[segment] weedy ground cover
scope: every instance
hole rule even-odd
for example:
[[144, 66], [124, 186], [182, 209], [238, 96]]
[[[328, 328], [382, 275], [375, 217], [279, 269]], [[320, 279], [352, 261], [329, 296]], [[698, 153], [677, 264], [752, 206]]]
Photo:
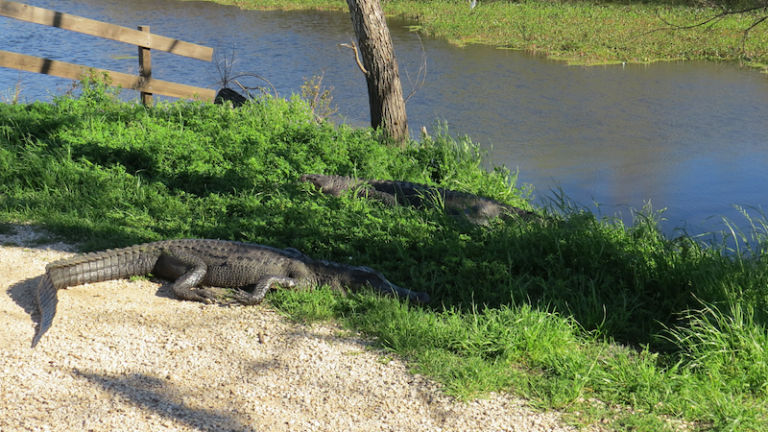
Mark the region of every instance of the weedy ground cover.
[[735, 252], [688, 237], [665, 239], [651, 217], [639, 217], [631, 228], [578, 208], [535, 209], [545, 217], [538, 221], [497, 221], [484, 228], [444, 216], [437, 204], [432, 208], [389, 207], [353, 196], [330, 197], [297, 180], [302, 173], [327, 173], [417, 181], [485, 195], [513, 205], [530, 208], [527, 193], [515, 185], [515, 177], [502, 168], [485, 172], [480, 151], [467, 139], [454, 139], [445, 134], [400, 148], [390, 146], [374, 131], [318, 122], [304, 101], [265, 98], [236, 110], [208, 104], [180, 102], [149, 108], [119, 101], [100, 85], [87, 83], [80, 97], [61, 97], [50, 103], [0, 105], [0, 223], [32, 222], [90, 250], [167, 238], [202, 237], [241, 240], [298, 249], [314, 257], [375, 267], [400, 286], [431, 293], [434, 303], [421, 307], [365, 292], [342, 297], [324, 289], [308, 293], [274, 291], [267, 300], [297, 320], [337, 319], [376, 338], [385, 347], [407, 358], [415, 370], [442, 382], [449, 393], [465, 398], [480, 397], [490, 391], [509, 391], [526, 396], [538, 407], [562, 409], [575, 424], [602, 421], [619, 430], [765, 430], [768, 425], [768, 332], [768, 258], [765, 225], [756, 222], [744, 249]]

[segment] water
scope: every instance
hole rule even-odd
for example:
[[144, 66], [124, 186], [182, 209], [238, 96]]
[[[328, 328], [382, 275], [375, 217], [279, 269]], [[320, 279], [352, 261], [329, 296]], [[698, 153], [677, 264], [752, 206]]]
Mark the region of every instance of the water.
[[[621, 214], [628, 222], [630, 211], [650, 202], [655, 209], [665, 208], [663, 229], [671, 235], [679, 227], [693, 233], [722, 229], [721, 215], [742, 222], [733, 205], [763, 208], [768, 202], [765, 191], [768, 184], [768, 77], [730, 65], [702, 63], [678, 63], [600, 67], [574, 67], [517, 52], [484, 47], [455, 48], [440, 40], [422, 39], [407, 30], [405, 23], [389, 20], [406, 94], [412, 89], [423, 55], [427, 60], [427, 80], [408, 102], [409, 123], [414, 134], [425, 124], [431, 132], [437, 119], [448, 122], [451, 133], [468, 135], [489, 152], [488, 165], [504, 165], [519, 172], [520, 182], [533, 185], [536, 198], [543, 202], [559, 187], [573, 200], [607, 215]], [[345, 122], [364, 126], [369, 120], [364, 78], [357, 69], [350, 51], [337, 45], [354, 39], [348, 15], [339, 13], [245, 11], [204, 2], [85, 0], [32, 0], [31, 4], [126, 26], [149, 25], [155, 33], [214, 47], [221, 59], [234, 55], [233, 73], [250, 72], [266, 77], [282, 97], [298, 91], [306, 79], [323, 72], [325, 84], [333, 87], [334, 99]], [[0, 44], [7, 50], [136, 74], [136, 47], [66, 31], [0, 17]], [[221, 77], [213, 64], [153, 51], [153, 75], [161, 79], [214, 88]], [[20, 79], [22, 100], [47, 100], [69, 88], [69, 80], [0, 68], [0, 92], [7, 100]]]

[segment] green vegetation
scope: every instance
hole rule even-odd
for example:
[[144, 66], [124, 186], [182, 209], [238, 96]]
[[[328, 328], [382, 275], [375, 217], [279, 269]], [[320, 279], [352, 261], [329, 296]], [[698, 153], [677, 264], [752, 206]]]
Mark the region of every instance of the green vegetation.
[[307, 171], [412, 180], [477, 193], [528, 209], [527, 195], [514, 185], [515, 177], [503, 169], [483, 171], [478, 148], [467, 139], [456, 140], [440, 134], [402, 149], [386, 145], [375, 132], [318, 122], [307, 103], [295, 97], [289, 101], [266, 98], [238, 109], [198, 103], [163, 104], [151, 109], [118, 101], [99, 84], [86, 83], [81, 96], [46, 103], [0, 105], [0, 224], [27, 222], [37, 224], [89, 250], [166, 238], [205, 237], [251, 241], [281, 247], [294, 247], [314, 257], [375, 267], [398, 285], [430, 293], [434, 301], [427, 307], [414, 306], [368, 292], [342, 297], [325, 289], [309, 293], [272, 292], [267, 300], [298, 320], [336, 319], [376, 337], [382, 346], [407, 358], [414, 369], [444, 383], [446, 391], [466, 399], [494, 391], [508, 391], [528, 397], [538, 407], [562, 409], [573, 423], [605, 422], [610, 429], [648, 431], [689, 429], [747, 431], [768, 429], [768, 256], [765, 225], [756, 222], [744, 249], [736, 253], [689, 238], [665, 239], [647, 214], [631, 228], [564, 204], [549, 217], [537, 222], [499, 221], [482, 228], [449, 218], [436, 209], [390, 208], [365, 199], [328, 197], [296, 179]]
[[[413, 28], [426, 35], [445, 39], [458, 45], [484, 44], [545, 55], [575, 64], [646, 63], [657, 61], [689, 60], [738, 61], [748, 65], [764, 68], [768, 63], [768, 25], [764, 24], [752, 30], [742, 47], [743, 32], [765, 11], [761, 10], [742, 15], [732, 15], [704, 26], [683, 30], [673, 30], [672, 25], [689, 26], [703, 21], [718, 14], [719, 10], [696, 3], [678, 0], [664, 1], [599, 0], [567, 1], [524, 0], [517, 2], [479, 0], [476, 8], [470, 10], [467, 0], [390, 0], [383, 2], [385, 12], [392, 17], [399, 17], [415, 23]], [[322, 9], [348, 11], [345, 1], [336, 0], [213, 0], [220, 3], [233, 4], [243, 8], [264, 9]]]

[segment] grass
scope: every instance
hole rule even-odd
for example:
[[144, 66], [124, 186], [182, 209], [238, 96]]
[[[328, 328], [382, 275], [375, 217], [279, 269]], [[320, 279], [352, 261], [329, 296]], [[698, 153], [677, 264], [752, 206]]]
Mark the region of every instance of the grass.
[[435, 301], [425, 308], [364, 292], [343, 297], [325, 289], [307, 293], [271, 292], [267, 300], [297, 320], [337, 319], [376, 338], [383, 347], [405, 357], [414, 370], [440, 381], [448, 393], [464, 398], [481, 397], [489, 391], [506, 391], [525, 396], [538, 408], [562, 410], [573, 424], [598, 424], [616, 430], [765, 430], [768, 426], [768, 331], [768, 258], [765, 225], [756, 220], [740, 252], [686, 237], [670, 240], [661, 235], [652, 217], [640, 215], [632, 228], [564, 205], [547, 218], [532, 222], [498, 221], [483, 228], [445, 217], [438, 209], [391, 208], [362, 199], [324, 196], [297, 179], [302, 173], [313, 172], [411, 180], [477, 193], [530, 209], [527, 199], [507, 170], [484, 171], [480, 152], [468, 139], [456, 140], [443, 134], [402, 149], [390, 146], [373, 130], [318, 123], [305, 101], [266, 98], [237, 110], [207, 104], [179, 102], [148, 109], [137, 104], [120, 102], [98, 83], [86, 83], [82, 96], [57, 98], [53, 103], [0, 104], [0, 224], [35, 223], [90, 250], [168, 238], [203, 237], [251, 241], [279, 247], [294, 247], [314, 257], [371, 266], [400, 286], [429, 293]]
[[[516, 2], [480, 0], [478, 6], [471, 11], [466, 1], [452, 0], [392, 0], [384, 2], [385, 12], [391, 17], [399, 17], [415, 23], [412, 28], [428, 36], [445, 39], [457, 45], [484, 44], [544, 55], [573, 64], [640, 63], [681, 60], [735, 61], [764, 69], [768, 63], [768, 27], [764, 24], [753, 29], [742, 45], [743, 33], [764, 11], [729, 16], [700, 27], [683, 30], [672, 28], [676, 26], [689, 26], [715, 16], [720, 10], [702, 7], [693, 2], [675, 1], [639, 1], [621, 0], [551, 1], [530, 0]], [[214, 0], [220, 3], [231, 4], [250, 9], [318, 9], [348, 11], [345, 1], [332, 0]]]

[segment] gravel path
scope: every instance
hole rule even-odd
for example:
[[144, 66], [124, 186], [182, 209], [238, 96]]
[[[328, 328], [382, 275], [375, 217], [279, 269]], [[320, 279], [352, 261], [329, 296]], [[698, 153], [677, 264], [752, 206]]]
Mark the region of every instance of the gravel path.
[[[572, 431], [560, 424], [557, 414], [533, 412], [521, 400], [498, 394], [486, 399], [463, 404], [443, 394], [436, 385], [421, 376], [410, 374], [403, 362], [372, 347], [370, 343], [331, 324], [305, 326], [287, 321], [268, 307], [224, 307], [174, 300], [167, 291], [152, 281], [113, 281], [75, 287], [59, 292], [58, 312], [53, 326], [34, 351], [29, 347], [35, 326], [33, 293], [47, 262], [72, 254], [64, 244], [29, 247], [5, 246], [0, 248], [0, 431], [270, 431]], [[34, 232], [23, 227], [18, 236], [0, 235], [1, 244], [23, 244]]]

